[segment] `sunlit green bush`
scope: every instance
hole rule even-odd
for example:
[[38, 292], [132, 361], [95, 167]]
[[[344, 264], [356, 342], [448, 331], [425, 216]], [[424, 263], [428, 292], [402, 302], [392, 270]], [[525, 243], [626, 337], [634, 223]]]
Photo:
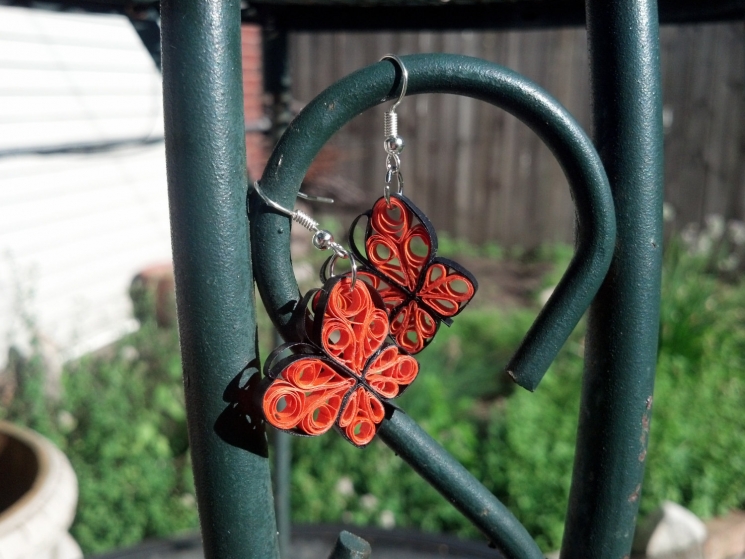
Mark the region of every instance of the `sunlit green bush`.
[[179, 354], [175, 330], [160, 330], [148, 321], [140, 330], [101, 355], [89, 356], [67, 366], [64, 377], [64, 393], [60, 402], [46, 401], [43, 389], [43, 370], [37, 354], [19, 368], [19, 391], [11, 406], [4, 414], [8, 419], [26, 424], [52, 439], [68, 456], [78, 477], [79, 499], [77, 514], [71, 532], [86, 553], [101, 551], [134, 544], [148, 537], [163, 536], [198, 526], [189, 458]]

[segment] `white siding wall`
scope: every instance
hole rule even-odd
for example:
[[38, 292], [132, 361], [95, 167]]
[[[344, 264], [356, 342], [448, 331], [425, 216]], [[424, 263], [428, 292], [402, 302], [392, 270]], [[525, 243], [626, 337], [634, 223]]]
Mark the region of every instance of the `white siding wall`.
[[[22, 343], [28, 336], [20, 319], [24, 313], [31, 317], [47, 345], [55, 348], [66, 358], [105, 344], [133, 327], [127, 289], [134, 274], [149, 265], [166, 262], [171, 258], [163, 144], [159, 143], [91, 154], [29, 155], [0, 157], [0, 368], [5, 362], [9, 343]], [[160, 75], [132, 27], [124, 17], [58, 13], [0, 6], [0, 151], [162, 135], [162, 100]]]

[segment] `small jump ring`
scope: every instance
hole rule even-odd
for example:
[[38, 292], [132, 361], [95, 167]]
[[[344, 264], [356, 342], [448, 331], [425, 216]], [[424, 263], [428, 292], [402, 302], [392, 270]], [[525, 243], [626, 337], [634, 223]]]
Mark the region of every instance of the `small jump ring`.
[[349, 253], [350, 262], [351, 266], [352, 280], [350, 286], [350, 290], [353, 290], [357, 279], [357, 262], [353, 254]]
[[357, 262], [353, 254], [345, 251], [346, 256], [335, 251], [330, 260], [328, 267], [329, 277], [335, 277], [335, 265], [336, 261], [340, 258], [349, 258], [351, 264], [352, 282], [351, 280], [350, 290], [354, 289], [357, 279]]
[[400, 161], [400, 157], [396, 154], [388, 154], [386, 158], [386, 163], [387, 169], [396, 172], [399, 170], [401, 164]]

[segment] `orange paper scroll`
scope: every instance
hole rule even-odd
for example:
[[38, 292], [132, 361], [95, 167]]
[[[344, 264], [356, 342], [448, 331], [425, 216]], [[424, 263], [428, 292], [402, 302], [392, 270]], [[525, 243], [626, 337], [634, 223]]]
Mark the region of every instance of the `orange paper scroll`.
[[368, 222], [365, 238], [365, 255], [358, 249], [354, 241], [354, 230], [359, 218], [354, 222], [350, 236], [350, 244], [357, 258], [365, 264], [365, 271], [360, 274], [382, 297], [389, 315], [390, 332], [397, 344], [410, 353], [418, 353], [432, 340], [441, 322], [450, 323], [450, 319], [461, 311], [473, 297], [477, 288], [477, 282], [469, 272], [453, 261], [436, 256], [437, 237], [431, 224], [418, 208], [402, 195], [392, 195], [389, 203], [382, 197], [367, 214]]
[[262, 400], [263, 411], [268, 422], [279, 429], [303, 435], [319, 435], [336, 425], [342, 434], [357, 446], [364, 446], [372, 440], [385, 415], [384, 400], [398, 396], [418, 375], [418, 364], [415, 359], [385, 340], [389, 332], [389, 322], [383, 301], [371, 286], [359, 279], [353, 286], [350, 277], [330, 279], [326, 287], [311, 298], [315, 315], [307, 343], [295, 344], [294, 349], [300, 352], [272, 364], [285, 348], [280, 346], [266, 361], [270, 366], [264, 373], [269, 378]]

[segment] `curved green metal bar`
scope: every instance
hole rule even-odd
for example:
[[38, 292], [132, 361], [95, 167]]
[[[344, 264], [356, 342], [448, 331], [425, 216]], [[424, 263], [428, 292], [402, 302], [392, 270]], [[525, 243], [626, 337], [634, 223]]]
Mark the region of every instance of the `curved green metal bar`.
[[328, 559], [369, 559], [371, 552], [371, 548], [368, 542], [361, 538], [347, 531], [342, 531], [339, 536], [331, 553]]
[[411, 417], [399, 410], [395, 410], [389, 419], [385, 420], [378, 431], [378, 436], [400, 457], [405, 461], [424, 479], [450, 501], [452, 505], [466, 517], [500, 549], [507, 559], [544, 559], [544, 556], [529, 533], [507, 507], [490, 492], [460, 463], [421, 428]]
[[[516, 73], [495, 64], [465, 56], [442, 54], [402, 56], [409, 73], [408, 94], [449, 93], [473, 97], [503, 108], [520, 119], [542, 138], [561, 164], [569, 183], [577, 212], [576, 252], [566, 272], [505, 369], [520, 386], [534, 390], [596, 293], [610, 265], [615, 239], [615, 217], [612, 196], [602, 164], [589, 138], [564, 108], [541, 88]], [[292, 208], [302, 180], [313, 159], [331, 136], [350, 120], [364, 111], [394, 97], [400, 88], [400, 77], [392, 61], [383, 61], [347, 76], [321, 93], [294, 119], [272, 153], [261, 180], [262, 190], [272, 199], [287, 208]], [[255, 273], [260, 292], [272, 319], [285, 339], [292, 339], [293, 335], [287, 325], [299, 296], [290, 258], [290, 219], [266, 208], [252, 195], [250, 203]]]
[[[533, 390], [593, 298], [609, 267], [615, 240], [615, 214], [607, 178], [599, 158], [586, 134], [561, 105], [535, 84], [500, 66], [469, 57], [442, 54], [402, 56], [409, 73], [408, 94], [449, 93], [469, 96], [501, 107], [519, 118], [538, 134], [557, 157], [568, 179], [577, 211], [576, 253], [564, 276], [508, 366], [507, 372], [522, 386]], [[261, 180], [262, 190], [272, 199], [288, 209], [292, 207], [307, 169], [326, 141], [347, 122], [367, 109], [395, 97], [400, 88], [400, 76], [392, 63], [387, 61], [367, 67], [344, 78], [315, 98], [290, 125], [273, 152]], [[543, 557], [532, 538], [507, 508], [408, 417], [397, 410], [380, 428], [380, 436], [387, 444], [433, 485], [497, 545], [509, 559], [539, 559]], [[266, 207], [254, 193], [249, 199], [252, 247], [256, 281], [270, 316], [285, 339], [292, 340], [295, 334], [287, 324], [300, 297], [290, 258], [290, 219]]]

